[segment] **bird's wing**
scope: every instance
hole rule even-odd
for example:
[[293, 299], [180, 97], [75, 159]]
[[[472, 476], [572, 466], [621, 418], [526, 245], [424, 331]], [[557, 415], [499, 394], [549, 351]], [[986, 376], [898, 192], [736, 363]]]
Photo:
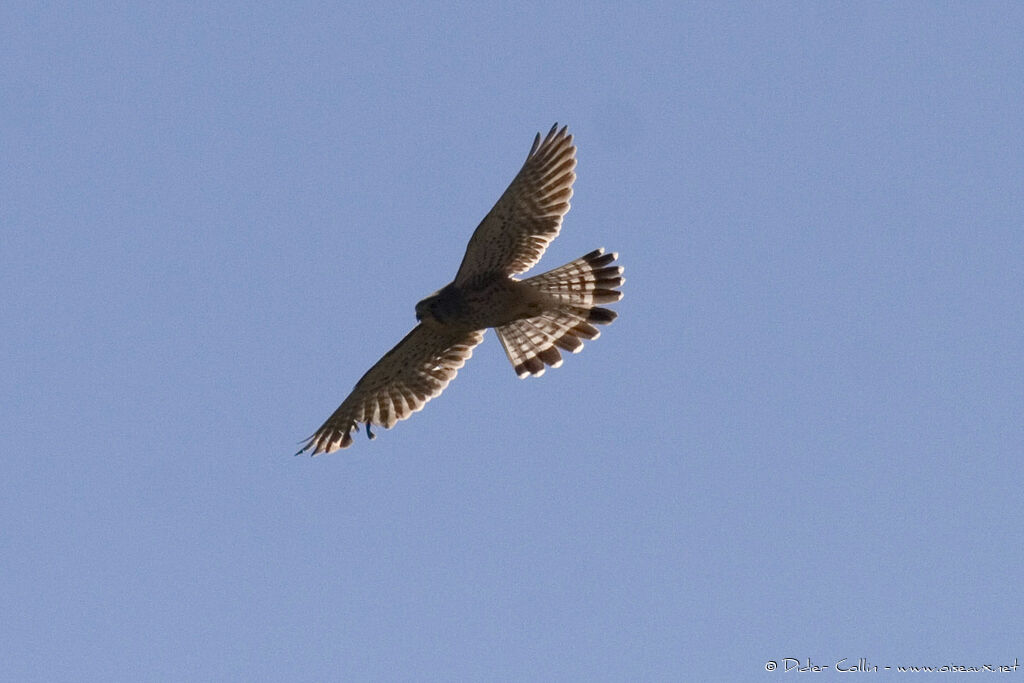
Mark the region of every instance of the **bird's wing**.
[[564, 215], [569, 211], [576, 166], [576, 149], [566, 127], [559, 129], [556, 123], [543, 140], [537, 135], [523, 167], [495, 205], [479, 225], [470, 240], [463, 260], [455, 279], [455, 285], [463, 285], [479, 276], [499, 274], [509, 276], [526, 271], [538, 262], [550, 242], [558, 235]]
[[450, 331], [426, 325], [421, 323], [372, 367], [357, 383], [350, 394], [324, 424], [305, 442], [299, 454], [311, 448], [314, 455], [348, 447], [352, 442], [351, 431], [358, 431], [358, 423], [372, 424], [390, 428], [399, 420], [406, 419], [443, 391], [471, 355], [474, 347], [483, 340], [483, 331]]

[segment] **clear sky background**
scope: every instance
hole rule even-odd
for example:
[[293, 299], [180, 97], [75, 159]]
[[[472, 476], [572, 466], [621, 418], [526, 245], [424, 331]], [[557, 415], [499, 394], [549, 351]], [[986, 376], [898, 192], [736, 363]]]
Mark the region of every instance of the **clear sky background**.
[[[1019, 3], [495, 4], [13, 3], [0, 9], [0, 347], [4, 369], [0, 378], [0, 673], [5, 680], [325, 680], [345, 678], [778, 680], [787, 656], [818, 665], [974, 666], [1024, 663], [1024, 463], [1024, 136], [1024, 11]], [[580, 149], [573, 207], [540, 267], [547, 270], [600, 246], [619, 252], [627, 280], [617, 322], [543, 378], [518, 381], [492, 331], [442, 398], [375, 440], [323, 458], [292, 457], [299, 443], [335, 409], [361, 374], [414, 325], [414, 303], [452, 279], [472, 231], [519, 168], [536, 132], [567, 122]]]

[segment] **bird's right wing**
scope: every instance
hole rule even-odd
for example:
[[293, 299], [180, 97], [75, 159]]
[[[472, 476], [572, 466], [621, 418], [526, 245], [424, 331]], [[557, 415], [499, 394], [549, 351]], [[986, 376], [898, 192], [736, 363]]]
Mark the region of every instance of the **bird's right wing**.
[[390, 428], [397, 422], [420, 410], [430, 399], [439, 395], [471, 356], [473, 348], [483, 340], [483, 330], [453, 332], [421, 323], [372, 367], [357, 383], [350, 394], [324, 424], [305, 442], [299, 454], [312, 448], [312, 455], [331, 452], [352, 445], [351, 431], [358, 431], [358, 422], [372, 424]]
[[563, 217], [569, 210], [576, 165], [574, 141], [564, 125], [560, 130], [556, 124], [543, 139], [538, 134], [522, 168], [471, 237], [463, 260], [455, 278], [455, 285], [463, 285], [478, 277], [498, 274], [509, 276], [524, 272], [537, 263], [549, 244], [559, 233]]

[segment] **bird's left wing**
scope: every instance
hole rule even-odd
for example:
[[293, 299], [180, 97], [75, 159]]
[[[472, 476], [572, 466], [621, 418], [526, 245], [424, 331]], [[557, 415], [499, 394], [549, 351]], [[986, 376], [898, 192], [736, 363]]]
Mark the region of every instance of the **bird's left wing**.
[[464, 285], [479, 276], [512, 275], [524, 272], [537, 263], [549, 244], [559, 233], [563, 217], [569, 210], [576, 165], [574, 141], [564, 126], [559, 130], [556, 123], [543, 139], [537, 134], [524, 165], [495, 205], [479, 225], [470, 240], [463, 260], [455, 279], [455, 285]]
[[483, 340], [483, 331], [450, 331], [421, 323], [372, 367], [357, 383], [351, 393], [325, 423], [305, 442], [299, 454], [312, 448], [312, 455], [327, 453], [352, 445], [352, 431], [358, 431], [358, 423], [367, 423], [367, 433], [373, 438], [369, 424], [390, 428], [397, 422], [420, 410], [430, 399], [439, 395], [471, 356], [473, 348]]

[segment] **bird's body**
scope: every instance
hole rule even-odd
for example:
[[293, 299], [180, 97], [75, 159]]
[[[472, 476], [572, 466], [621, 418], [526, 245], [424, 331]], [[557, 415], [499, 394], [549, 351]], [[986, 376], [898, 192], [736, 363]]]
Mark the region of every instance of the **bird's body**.
[[551, 271], [522, 280], [512, 277], [533, 267], [559, 231], [564, 214], [568, 211], [576, 162], [572, 136], [554, 126], [542, 142], [538, 134], [522, 169], [473, 235], [454, 281], [416, 304], [417, 326], [361, 378], [351, 393], [319, 430], [306, 441], [300, 453], [311, 448], [314, 455], [352, 445], [351, 433], [365, 422], [369, 436], [371, 423], [389, 428], [422, 408], [427, 401], [441, 393], [482, 340], [485, 329], [494, 327], [518, 376], [541, 375], [547, 366], [558, 367], [562, 361], [559, 349], [575, 352], [582, 350], [582, 339], [596, 339], [600, 332], [592, 325], [613, 322], [616, 312], [597, 306], [621, 299], [622, 268], [610, 265], [618, 255], [599, 249]]
[[416, 305], [417, 319], [426, 324], [469, 330], [495, 328], [518, 320], [535, 316], [553, 304], [549, 297], [526, 282], [504, 277], [494, 277], [472, 282], [460, 287], [453, 282]]

